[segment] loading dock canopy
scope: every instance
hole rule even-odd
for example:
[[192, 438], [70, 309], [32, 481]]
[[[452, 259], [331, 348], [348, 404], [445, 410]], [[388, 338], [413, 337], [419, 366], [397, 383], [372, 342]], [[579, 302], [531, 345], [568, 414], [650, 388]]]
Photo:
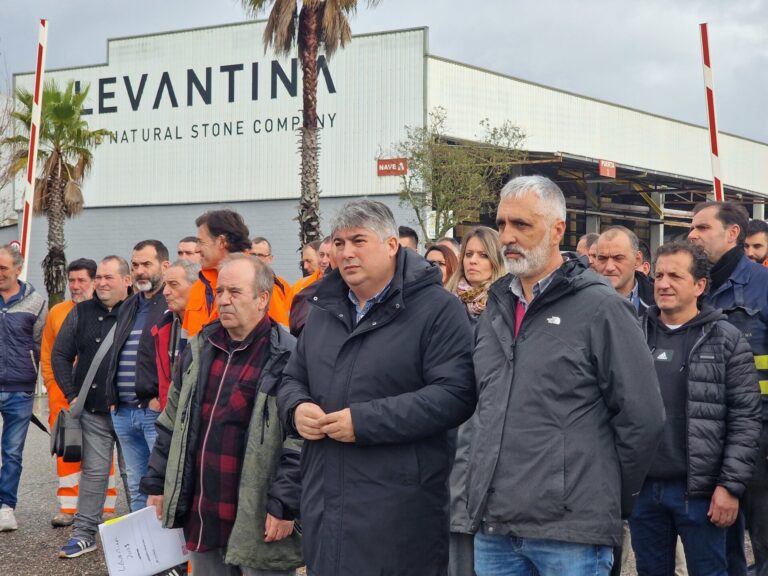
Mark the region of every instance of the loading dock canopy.
[[[712, 193], [712, 182], [689, 177], [667, 173], [566, 153], [528, 152], [527, 158], [520, 161], [521, 172], [526, 175], [541, 174], [557, 182], [565, 194], [568, 211], [578, 213], [621, 218], [629, 220], [662, 223], [673, 225], [677, 223], [687, 226], [692, 217], [691, 210], [695, 204], [709, 199]], [[758, 193], [728, 186], [726, 181], [725, 190], [725, 200], [741, 203], [751, 212], [752, 206], [765, 204], [766, 197]]]

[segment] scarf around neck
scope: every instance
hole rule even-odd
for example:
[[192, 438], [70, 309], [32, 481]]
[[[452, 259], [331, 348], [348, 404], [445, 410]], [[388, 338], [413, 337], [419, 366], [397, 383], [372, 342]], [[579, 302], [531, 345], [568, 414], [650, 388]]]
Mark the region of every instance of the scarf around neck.
[[744, 255], [744, 250], [742, 246], [738, 245], [725, 253], [718, 262], [713, 265], [710, 271], [711, 285], [711, 291], [718, 289], [731, 275]]
[[485, 284], [481, 287], [473, 288], [463, 277], [459, 282], [456, 291], [456, 295], [464, 304], [470, 316], [475, 317], [479, 316], [485, 309], [487, 301], [489, 284]]

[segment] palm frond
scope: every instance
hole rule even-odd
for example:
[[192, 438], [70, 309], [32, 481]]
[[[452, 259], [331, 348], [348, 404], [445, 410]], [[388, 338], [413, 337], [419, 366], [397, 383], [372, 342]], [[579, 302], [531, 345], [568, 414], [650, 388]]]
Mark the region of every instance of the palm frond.
[[79, 182], [71, 179], [65, 185], [63, 201], [66, 216], [71, 218], [82, 213], [84, 205], [84, 200]]
[[40, 216], [45, 214], [45, 210], [47, 206], [47, 186], [48, 182], [47, 178], [37, 178], [35, 182], [33, 202], [32, 201], [33, 209], [33, 215]]
[[253, 18], [257, 17], [259, 13], [266, 9], [267, 6], [272, 3], [273, 0], [241, 0], [241, 3], [248, 16]]
[[[348, 15], [352, 15], [356, 14], [357, 9], [360, 3], [360, 0], [338, 0], [339, 7], [344, 13]], [[379, 3], [380, 5], [381, 0], [366, 0], [366, 4], [368, 8], [375, 8]]]
[[1, 139], [0, 144], [12, 146], [13, 148], [22, 147], [29, 147], [29, 138], [24, 135], [16, 135], [14, 136], [9, 136]]
[[90, 163], [85, 156], [80, 156], [78, 159], [73, 171], [72, 178], [77, 181], [82, 181], [85, 174]]
[[27, 168], [27, 152], [22, 153], [24, 154], [18, 153], [12, 157], [7, 167], [7, 174], [12, 178]]
[[326, 56], [330, 59], [341, 45], [343, 49], [351, 40], [351, 29], [346, 15], [346, 11], [342, 6], [344, 0], [327, 0], [322, 4], [321, 23], [321, 37], [325, 46]]
[[298, 13], [296, 0], [275, 0], [274, 4], [268, 18], [263, 37], [265, 51], [271, 45], [277, 54], [286, 55], [290, 53], [295, 41], [295, 34], [297, 15]]

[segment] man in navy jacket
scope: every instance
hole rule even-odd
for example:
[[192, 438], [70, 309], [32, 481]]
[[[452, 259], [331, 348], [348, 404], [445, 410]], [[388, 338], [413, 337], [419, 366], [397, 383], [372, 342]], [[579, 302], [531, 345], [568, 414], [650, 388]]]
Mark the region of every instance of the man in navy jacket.
[[3, 420], [2, 441], [2, 466], [0, 470], [0, 532], [16, 530], [17, 524], [14, 513], [22, 467], [22, 456], [29, 422], [31, 418], [42, 334], [47, 314], [46, 300], [29, 284], [19, 280], [23, 265], [23, 256], [11, 245], [2, 245], [0, 249], [0, 342], [0, 414]]
[[695, 206], [689, 240], [702, 248], [713, 265], [710, 272], [711, 288], [705, 302], [713, 307], [722, 309], [730, 322], [740, 330], [750, 345], [758, 372], [762, 397], [763, 427], [760, 443], [759, 454], [751, 482], [747, 486], [738, 520], [730, 530], [728, 536], [728, 571], [731, 576], [745, 576], [747, 572], [744, 545], [744, 524], [748, 527], [755, 557], [758, 576], [768, 576], [768, 460], [768, 428], [764, 425], [768, 418], [768, 269], [752, 261], [745, 255], [743, 246], [748, 225], [748, 214], [742, 206], [730, 203], [705, 202]]

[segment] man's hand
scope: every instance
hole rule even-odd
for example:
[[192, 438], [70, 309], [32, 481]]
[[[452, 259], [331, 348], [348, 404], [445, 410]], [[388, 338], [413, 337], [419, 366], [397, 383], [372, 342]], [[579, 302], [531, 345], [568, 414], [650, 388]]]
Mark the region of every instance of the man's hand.
[[265, 542], [275, 542], [283, 539], [287, 537], [292, 533], [294, 526], [294, 522], [292, 521], [278, 519], [267, 512], [265, 527]]
[[149, 401], [148, 406], [149, 410], [156, 412], [161, 412], [161, 406], [158, 398], [154, 398]]
[[158, 520], [162, 521], [164, 499], [164, 495], [149, 495], [147, 498], [147, 507], [152, 506], [156, 506], [156, 515]]
[[305, 402], [298, 405], [294, 411], [294, 425], [299, 434], [306, 440], [320, 440], [325, 437], [325, 433], [321, 431], [321, 427], [320, 420], [325, 416], [325, 412], [315, 403]]
[[732, 525], [735, 521], [737, 517], [739, 508], [739, 502], [738, 498], [734, 496], [725, 488], [721, 486], [717, 486], [712, 496], [710, 506], [707, 514], [711, 522], [720, 528], [726, 528]]
[[346, 408], [326, 415], [320, 419], [321, 431], [329, 437], [341, 442], [346, 442], [350, 443], [355, 441], [354, 429], [350, 409]]

